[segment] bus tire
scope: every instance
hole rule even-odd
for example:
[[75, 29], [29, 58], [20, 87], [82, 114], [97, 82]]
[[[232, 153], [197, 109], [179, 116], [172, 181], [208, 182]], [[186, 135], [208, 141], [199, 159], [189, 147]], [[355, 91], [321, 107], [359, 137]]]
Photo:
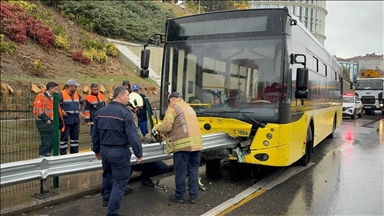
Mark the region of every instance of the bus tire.
[[309, 126], [307, 130], [306, 150], [304, 155], [302, 157], [299, 162], [300, 165], [305, 166], [309, 163], [313, 149], [313, 138], [311, 126]]

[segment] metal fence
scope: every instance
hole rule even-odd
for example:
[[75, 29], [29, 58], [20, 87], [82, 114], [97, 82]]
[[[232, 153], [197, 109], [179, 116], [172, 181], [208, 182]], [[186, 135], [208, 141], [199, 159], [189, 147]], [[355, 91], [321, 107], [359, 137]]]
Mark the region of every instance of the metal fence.
[[[0, 98], [1, 103], [0, 108], [0, 120], [1, 124], [0, 129], [1, 163], [4, 163], [35, 159], [39, 157], [40, 136], [36, 126], [35, 119], [32, 112], [33, 108], [33, 104], [36, 94], [32, 92], [24, 92], [23, 94], [13, 95], [1, 95]], [[89, 127], [82, 121], [80, 128], [79, 142], [80, 140], [79, 150], [90, 150], [90, 142]]]
[[33, 92], [29, 93], [25, 93], [20, 96], [16, 95], [1, 95], [0, 98], [1, 103], [0, 110], [1, 134], [0, 138], [1, 144], [1, 163], [5, 163], [37, 158], [38, 154], [38, 149], [40, 142], [40, 137], [36, 127], [34, 118], [32, 113], [33, 103], [35, 96]]

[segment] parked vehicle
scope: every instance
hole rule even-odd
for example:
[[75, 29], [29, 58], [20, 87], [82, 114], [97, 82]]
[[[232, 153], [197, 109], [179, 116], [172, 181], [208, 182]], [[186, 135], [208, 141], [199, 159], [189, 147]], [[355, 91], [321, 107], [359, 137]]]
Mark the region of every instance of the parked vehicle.
[[346, 116], [353, 118], [351, 119], [355, 119], [358, 117], [362, 117], [363, 113], [363, 104], [355, 94], [347, 94], [343, 95], [343, 117]]

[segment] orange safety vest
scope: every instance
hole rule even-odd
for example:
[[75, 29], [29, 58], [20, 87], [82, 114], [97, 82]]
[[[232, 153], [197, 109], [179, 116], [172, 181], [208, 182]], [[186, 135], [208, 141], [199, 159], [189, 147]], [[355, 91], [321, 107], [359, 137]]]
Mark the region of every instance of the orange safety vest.
[[[33, 113], [35, 118], [39, 120], [39, 116], [44, 113], [52, 120], [54, 119], [53, 108], [53, 99], [48, 97], [43, 93], [45, 93], [45, 89], [44, 91], [38, 94], [35, 99], [33, 105]], [[59, 106], [58, 112], [59, 110], [59, 118], [64, 122], [62, 114], [62, 111]], [[63, 126], [61, 130], [62, 131], [64, 131], [65, 127]]]

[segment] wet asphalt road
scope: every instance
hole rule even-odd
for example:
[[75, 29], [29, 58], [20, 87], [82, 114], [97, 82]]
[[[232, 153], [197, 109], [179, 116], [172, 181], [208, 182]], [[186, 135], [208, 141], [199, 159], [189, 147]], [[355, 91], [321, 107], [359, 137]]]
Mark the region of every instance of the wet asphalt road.
[[[314, 166], [309, 166], [304, 170], [271, 187], [262, 187], [262, 193], [257, 192], [247, 197], [241, 203], [226, 206], [220, 214], [231, 215], [384, 215], [383, 181], [384, 137], [384, 118], [377, 112], [374, 116], [365, 116], [356, 120], [344, 119], [342, 125], [336, 132], [336, 138], [326, 140], [317, 146], [311, 160]], [[258, 174], [259, 168], [238, 167], [233, 171], [223, 166], [222, 175], [215, 178], [207, 178], [204, 167], [199, 168], [203, 183], [207, 186], [208, 191], [199, 191], [199, 201], [196, 205], [189, 204], [189, 196], [185, 197], [186, 203], [182, 205], [170, 203], [168, 199], [174, 189], [174, 177], [171, 173], [160, 178], [162, 183], [170, 187], [168, 191], [158, 190], [142, 186], [138, 183], [130, 184], [134, 189], [134, 194], [124, 196], [120, 210], [120, 214], [127, 215], [200, 215], [216, 209], [218, 205], [224, 203], [239, 194], [270, 173], [281, 171], [285, 173], [303, 168], [298, 166], [292, 166], [284, 171], [280, 169], [263, 169]], [[99, 194], [90, 196], [31, 212], [26, 215], [106, 215], [107, 209], [101, 206], [103, 200]]]

